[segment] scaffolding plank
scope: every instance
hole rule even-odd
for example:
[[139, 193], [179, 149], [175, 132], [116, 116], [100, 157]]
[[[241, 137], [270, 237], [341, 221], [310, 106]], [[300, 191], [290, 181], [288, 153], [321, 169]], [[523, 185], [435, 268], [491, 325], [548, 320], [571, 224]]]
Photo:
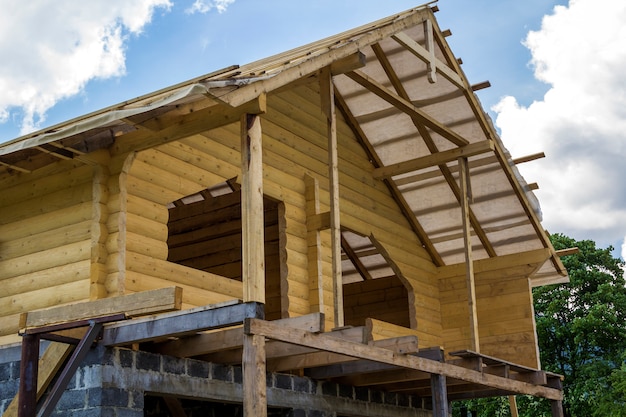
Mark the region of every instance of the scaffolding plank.
[[59, 323], [69, 322], [110, 315], [124, 313], [128, 316], [137, 316], [181, 309], [182, 302], [182, 289], [178, 286], [142, 292], [127, 295], [79, 303], [23, 313], [20, 319], [20, 329], [44, 326]]

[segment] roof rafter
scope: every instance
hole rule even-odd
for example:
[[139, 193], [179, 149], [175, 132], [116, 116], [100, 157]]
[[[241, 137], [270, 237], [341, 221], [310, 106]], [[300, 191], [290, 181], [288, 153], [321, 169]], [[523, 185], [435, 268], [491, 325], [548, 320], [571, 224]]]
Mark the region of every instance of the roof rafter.
[[457, 160], [460, 157], [467, 157], [484, 153], [490, 152], [494, 150], [494, 145], [493, 141], [488, 140], [474, 143], [461, 147], [425, 156], [378, 168], [374, 170], [373, 175], [376, 178], [387, 178], [406, 173], [443, 164]]
[[411, 101], [390, 91], [384, 86], [372, 78], [360, 71], [356, 70], [355, 71], [347, 72], [346, 75], [359, 84], [408, 115], [413, 118], [418, 119], [421, 123], [448, 140], [458, 146], [463, 146], [469, 144], [469, 141], [414, 105]]

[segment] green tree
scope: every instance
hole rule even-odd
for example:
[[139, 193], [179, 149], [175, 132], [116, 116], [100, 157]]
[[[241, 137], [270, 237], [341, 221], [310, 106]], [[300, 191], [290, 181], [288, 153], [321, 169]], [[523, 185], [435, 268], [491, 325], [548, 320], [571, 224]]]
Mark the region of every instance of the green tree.
[[[626, 417], [626, 283], [624, 279], [624, 262], [611, 255], [613, 248], [598, 249], [592, 240], [577, 241], [561, 234], [550, 236], [556, 250], [579, 247], [579, 253], [561, 258], [570, 276], [570, 283], [540, 287], [533, 290], [538, 338], [543, 369], [564, 375], [564, 412], [567, 417]], [[459, 417], [461, 406], [477, 412], [473, 415], [478, 417], [499, 416], [509, 416], [506, 398], [467, 401], [454, 406], [454, 415]], [[539, 398], [518, 395], [519, 415], [525, 417], [551, 417], [549, 402]]]
[[[561, 234], [551, 236], [552, 243], [557, 250], [573, 247], [579, 247], [579, 253], [564, 257], [563, 262], [570, 276], [570, 283], [535, 288], [534, 295], [538, 338], [543, 368], [564, 375], [565, 415], [573, 417], [600, 416], [626, 416], [626, 410], [618, 403], [610, 399], [616, 389], [611, 375], [621, 369], [626, 346], [626, 283], [624, 279], [624, 263], [611, 255], [612, 248], [598, 249], [592, 240], [577, 241]], [[604, 411], [600, 411], [600, 404], [604, 404]]]

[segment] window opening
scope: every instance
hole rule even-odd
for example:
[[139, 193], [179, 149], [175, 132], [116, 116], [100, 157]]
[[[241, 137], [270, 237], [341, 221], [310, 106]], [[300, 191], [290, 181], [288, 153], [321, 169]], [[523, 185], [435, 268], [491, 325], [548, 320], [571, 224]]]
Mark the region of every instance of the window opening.
[[[168, 237], [168, 261], [236, 280], [242, 281], [241, 258], [242, 254], [241, 233], [241, 195], [240, 186], [232, 179], [189, 196], [184, 197], [169, 204]], [[266, 319], [280, 318], [281, 310], [280, 299], [280, 273], [279, 202], [268, 198], [264, 199], [266, 288]]]

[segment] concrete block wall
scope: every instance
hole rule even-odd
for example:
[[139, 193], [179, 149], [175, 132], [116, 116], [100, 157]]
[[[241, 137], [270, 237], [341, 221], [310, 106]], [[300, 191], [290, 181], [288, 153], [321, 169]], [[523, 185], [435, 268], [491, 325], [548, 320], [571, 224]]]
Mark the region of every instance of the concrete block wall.
[[[95, 417], [161, 417], [168, 415], [162, 396], [177, 397], [189, 417], [202, 416], [239, 416], [241, 411], [242, 387], [242, 371], [240, 366], [230, 366], [189, 359], [185, 359], [126, 349], [97, 346], [87, 356], [73, 377], [58, 403], [52, 416]], [[316, 380], [295, 375], [267, 373], [268, 398], [268, 416], [295, 417], [339, 417], [344, 415], [418, 417], [430, 417], [432, 412], [421, 409], [422, 403], [419, 398], [394, 393], [388, 393]], [[4, 412], [18, 390], [20, 364], [18, 346], [17, 353], [0, 349], [0, 413]]]

